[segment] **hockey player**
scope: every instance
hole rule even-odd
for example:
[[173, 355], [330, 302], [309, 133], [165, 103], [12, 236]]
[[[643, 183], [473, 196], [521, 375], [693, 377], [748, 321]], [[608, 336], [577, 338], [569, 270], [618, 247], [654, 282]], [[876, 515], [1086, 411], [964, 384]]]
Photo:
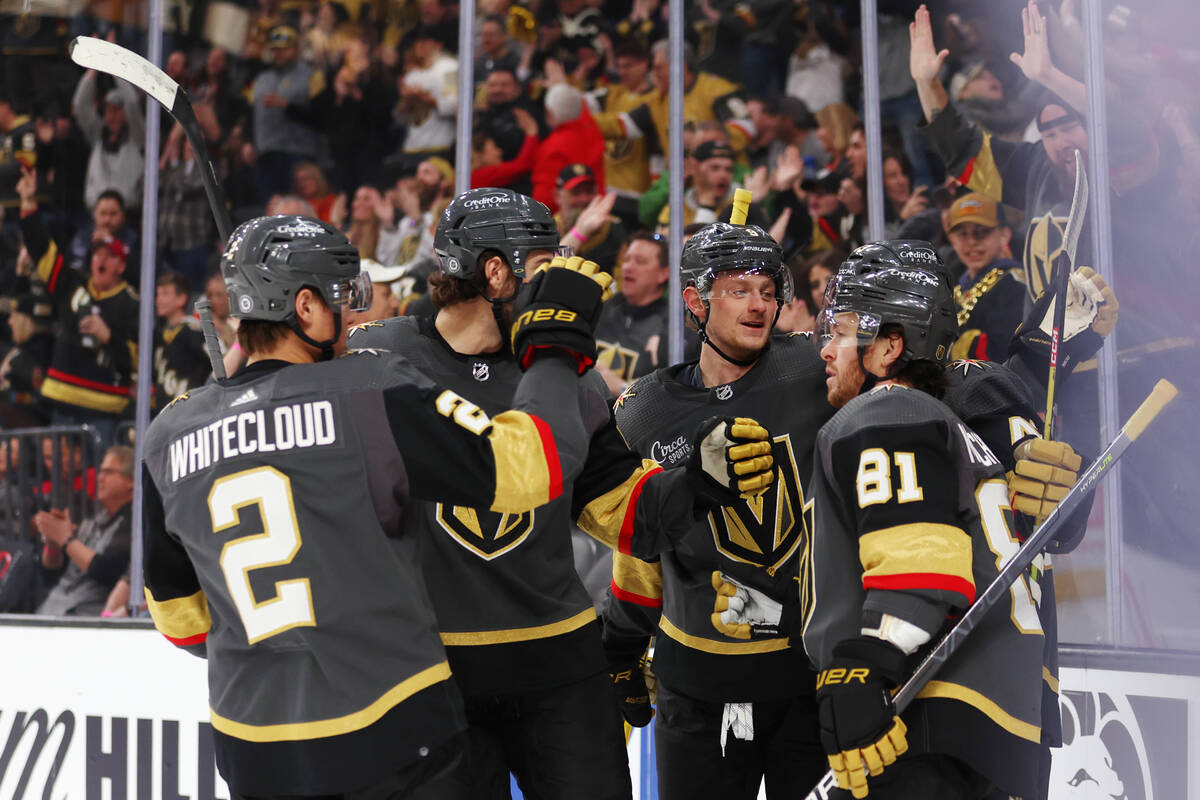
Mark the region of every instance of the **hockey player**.
[[948, 627], [947, 616], [962, 612], [1017, 550], [1003, 467], [982, 439], [938, 400], [946, 386], [945, 365], [957, 332], [952, 291], [931, 247], [902, 242], [897, 249], [873, 244], [855, 250], [836, 275], [818, 325], [830, 403], [839, 410], [818, 434], [812, 489], [818, 510], [805, 596], [812, 605], [803, 636], [806, 650], [819, 671], [816, 694], [822, 743], [841, 786], [858, 798], [984, 798], [997, 786], [1007, 794], [1030, 797], [1035, 793], [1040, 734], [1043, 631], [1026, 575], [1012, 585], [1010, 604], [989, 614], [899, 720], [888, 693], [905, 679], [921, 653]]
[[538, 276], [518, 307], [530, 313], [514, 329], [514, 344], [527, 371], [508, 408], [489, 414], [451, 390], [439, 386], [391, 354], [362, 350], [330, 361], [345, 332], [343, 312], [370, 306], [369, 285], [355, 249], [332, 225], [297, 216], [252, 219], [233, 232], [221, 265], [248, 364], [232, 379], [185, 392], [159, 414], [147, 433], [144, 473], [146, 597], [157, 628], [174, 643], [207, 656], [217, 764], [236, 797], [473, 797], [461, 771], [463, 711], [416, 564], [413, 538], [399, 536], [409, 496], [519, 515], [554, 498], [578, 472], [586, 444], [575, 376], [596, 358], [592, 332], [609, 278], [556, 267]]
[[[428, 502], [412, 508], [404, 521], [418, 542], [422, 567], [452, 669], [466, 701], [471, 761], [479, 798], [508, 798], [510, 770], [527, 796], [542, 798], [628, 798], [632, 792], [620, 718], [614, 705], [594, 607], [573, 567], [570, 527], [572, 521], [612, 548], [649, 556], [690, 531], [697, 499], [692, 489], [700, 465], [668, 473], [629, 451], [612, 424], [607, 388], [594, 372], [581, 385], [590, 442], [584, 470], [556, 501], [524, 513], [500, 513], [477, 503]], [[538, 262], [551, 257], [559, 242], [553, 218], [541, 203], [506, 189], [475, 189], [458, 196], [443, 213], [434, 239], [440, 270], [430, 280], [436, 317], [403, 317], [354, 329], [350, 345], [392, 349], [439, 383], [475, 400], [488, 414], [511, 405], [521, 372], [508, 347], [509, 303]], [[715, 507], [737, 498], [735, 491], [715, 502], [700, 501]], [[770, 471], [768, 458], [756, 470]], [[761, 440], [759, 456], [770, 449]], [[747, 432], [734, 425], [730, 435]]]
[[[759, 497], [726, 505], [700, 519], [685, 546], [663, 555], [659, 566], [615, 553], [613, 586], [604, 611], [606, 649], [617, 673], [633, 668], [645, 648], [647, 636], [657, 627], [654, 666], [659, 681], [655, 735], [660, 796], [666, 800], [704, 796], [754, 798], [765, 775], [768, 798], [793, 797], [813, 787], [827, 766], [817, 736], [812, 683], [799, 677], [811, 673], [802, 652], [790, 641], [799, 610], [796, 577], [807, 558], [812, 506], [806, 495], [815, 433], [832, 412], [824, 396], [824, 368], [806, 335], [770, 337], [782, 304], [791, 299], [790, 279], [779, 247], [761, 228], [716, 222], [696, 233], [684, 247], [681, 264], [685, 306], [703, 342], [699, 360], [658, 370], [634, 383], [616, 402], [616, 421], [631, 448], [669, 469], [689, 462], [689, 433], [703, 418], [732, 412], [757, 419], [771, 432], [776, 474], [772, 486]], [[738, 620], [714, 612], [714, 603], [739, 593], [750, 599]]]

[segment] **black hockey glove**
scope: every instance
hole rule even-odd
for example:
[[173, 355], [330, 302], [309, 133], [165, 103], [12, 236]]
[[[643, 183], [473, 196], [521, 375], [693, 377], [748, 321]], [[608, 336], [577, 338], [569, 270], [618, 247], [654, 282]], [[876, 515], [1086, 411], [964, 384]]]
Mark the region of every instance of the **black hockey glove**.
[[691, 454], [687, 466], [693, 489], [698, 499], [704, 503], [719, 506], [732, 504], [743, 498], [749, 498], [765, 490], [774, 479], [772, 444], [769, 432], [752, 419], [712, 417], [701, 424], [693, 438]]
[[856, 799], [868, 796], [867, 774], [877, 775], [907, 750], [906, 727], [896, 714], [889, 690], [902, 678], [906, 657], [900, 650], [883, 640], [863, 636], [841, 642], [834, 647], [832, 664], [818, 674], [816, 695], [821, 741], [840, 788], [850, 791]]
[[644, 654], [639, 659], [618, 663], [610, 663], [610, 676], [616, 701], [619, 709], [626, 722], [633, 727], [645, 727], [651, 720], [654, 713], [644, 672], [646, 658]]
[[581, 375], [595, 363], [597, 353], [594, 332], [603, 304], [611, 295], [612, 276], [600, 271], [596, 263], [577, 257], [566, 258], [559, 255], [541, 269], [530, 281], [522, 285], [514, 305], [514, 320], [511, 330], [512, 349], [522, 368], [527, 369], [541, 350], [554, 348], [565, 351], [575, 358]]

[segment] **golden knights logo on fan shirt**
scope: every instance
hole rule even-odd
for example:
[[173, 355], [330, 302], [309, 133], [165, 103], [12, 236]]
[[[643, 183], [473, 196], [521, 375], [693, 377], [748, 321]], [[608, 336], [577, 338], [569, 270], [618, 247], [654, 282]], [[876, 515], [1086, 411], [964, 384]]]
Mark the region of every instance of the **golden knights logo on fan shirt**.
[[731, 560], [762, 567], [772, 576], [802, 547], [802, 562], [807, 560], [812, 525], [813, 503], [805, 498], [800, 482], [790, 433], [774, 437], [772, 453], [776, 464], [775, 480], [767, 490], [755, 497], [735, 505], [722, 507], [719, 513], [709, 512], [708, 522], [717, 550]]
[[438, 524], [453, 540], [478, 557], [489, 561], [519, 546], [534, 528], [536, 510], [519, 513], [498, 513], [487, 510], [437, 503], [435, 518]]
[[1026, 287], [1031, 299], [1037, 299], [1049, 285], [1054, 261], [1063, 250], [1065, 228], [1068, 218], [1054, 216], [1049, 212], [1036, 220], [1028, 227], [1022, 261], [1024, 266]]

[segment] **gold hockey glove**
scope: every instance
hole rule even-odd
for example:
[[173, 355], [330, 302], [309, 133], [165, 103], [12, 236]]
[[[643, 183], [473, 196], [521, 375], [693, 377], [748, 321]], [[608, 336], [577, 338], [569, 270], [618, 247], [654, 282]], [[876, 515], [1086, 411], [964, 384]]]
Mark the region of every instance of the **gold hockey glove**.
[[577, 362], [578, 371], [581, 375], [594, 364], [597, 356], [594, 332], [604, 302], [612, 296], [612, 276], [602, 272], [596, 264], [579, 257], [558, 256], [540, 268], [530, 281], [522, 285], [514, 305], [514, 320], [511, 330], [512, 349], [523, 369], [527, 368], [541, 351], [555, 349], [569, 353]]
[[727, 418], [713, 417], [701, 424], [693, 438], [691, 455], [687, 466], [697, 497], [718, 506], [731, 504], [741, 499], [748, 499], [765, 490], [774, 479], [772, 444], [769, 432], [751, 418]]
[[761, 591], [740, 582], [720, 571], [713, 571], [712, 584], [717, 595], [711, 620], [717, 630], [730, 638], [749, 640], [754, 635], [778, 636], [780, 632], [783, 606]]
[[1033, 438], [1020, 443], [1014, 451], [1016, 462], [1014, 471], [1008, 474], [1013, 510], [1039, 518], [1047, 516], [1063, 498], [1076, 482], [1082, 459], [1067, 443]]

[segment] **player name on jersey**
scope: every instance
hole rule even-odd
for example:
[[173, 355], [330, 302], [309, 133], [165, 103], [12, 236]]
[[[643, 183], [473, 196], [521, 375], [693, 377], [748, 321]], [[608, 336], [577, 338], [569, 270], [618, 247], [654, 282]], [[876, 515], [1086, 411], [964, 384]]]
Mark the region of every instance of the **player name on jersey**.
[[328, 445], [335, 443], [337, 439], [332, 403], [326, 400], [242, 412], [230, 415], [172, 441], [170, 446], [171, 480], [177, 482], [218, 462], [245, 455]]

